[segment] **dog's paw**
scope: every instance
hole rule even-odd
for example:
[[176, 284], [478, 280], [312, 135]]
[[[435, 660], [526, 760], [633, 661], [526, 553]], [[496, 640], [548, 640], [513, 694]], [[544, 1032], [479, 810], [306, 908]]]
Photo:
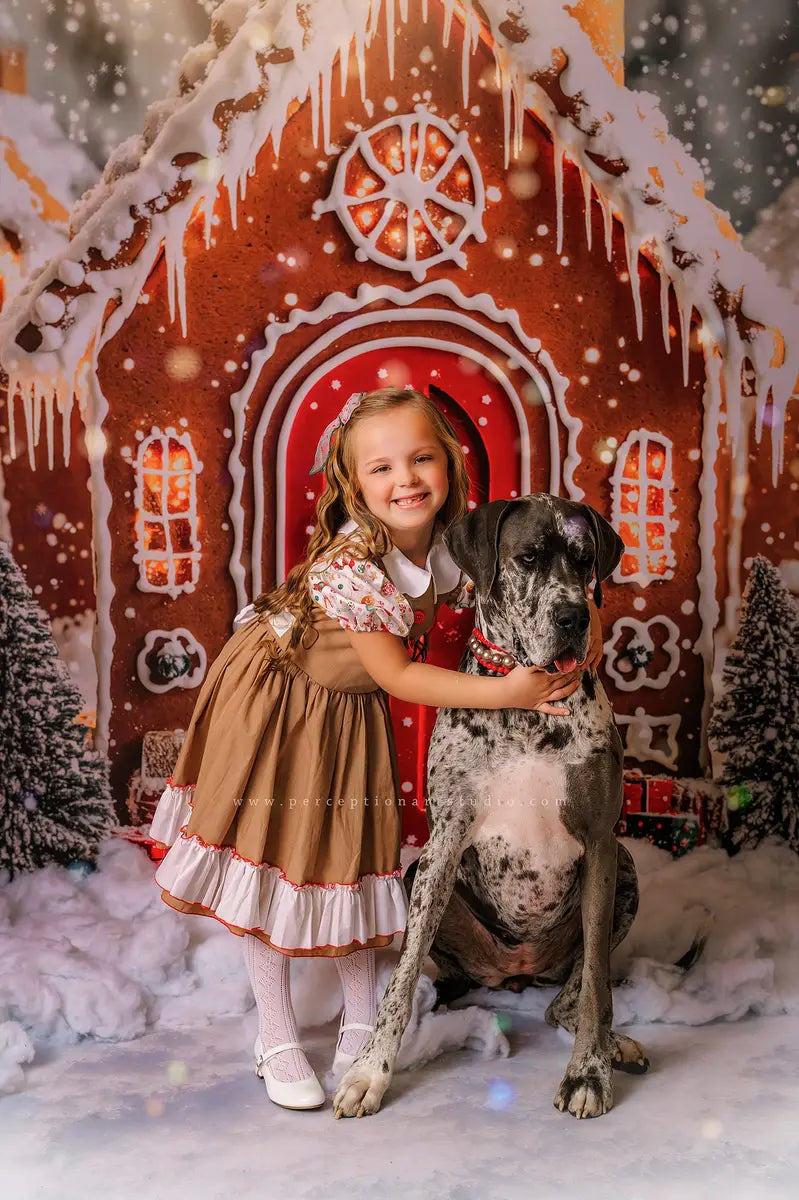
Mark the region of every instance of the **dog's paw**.
[[368, 1058], [364, 1056], [353, 1063], [341, 1080], [333, 1098], [333, 1111], [335, 1118], [370, 1115], [378, 1112], [383, 1098], [391, 1079], [391, 1072], [369, 1062]]
[[578, 1118], [590, 1118], [606, 1114], [613, 1107], [613, 1098], [610, 1065], [599, 1059], [591, 1059], [579, 1066], [570, 1065], [554, 1099], [554, 1105], [562, 1112], [568, 1112]]
[[611, 1044], [612, 1063], [613, 1067], [630, 1074], [642, 1074], [647, 1072], [649, 1068], [649, 1061], [641, 1045], [636, 1041], [613, 1031], [610, 1036]]

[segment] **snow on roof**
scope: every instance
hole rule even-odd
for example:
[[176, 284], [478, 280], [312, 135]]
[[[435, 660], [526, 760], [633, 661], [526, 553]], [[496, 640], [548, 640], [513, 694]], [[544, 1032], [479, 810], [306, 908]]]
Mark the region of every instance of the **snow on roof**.
[[[310, 99], [315, 137], [320, 133], [328, 154], [330, 89], [334, 61], [355, 49], [362, 101], [366, 96], [367, 51], [383, 17], [392, 76], [395, 26], [409, 17], [407, 0], [224, 0], [212, 14], [210, 38], [184, 56], [173, 95], [150, 107], [143, 134], [125, 141], [107, 164], [102, 182], [77, 205], [72, 218], [73, 238], [0, 317], [0, 357], [9, 376], [9, 390], [40, 397], [54, 396], [61, 412], [70, 408], [82, 362], [115, 334], [135, 305], [160, 252], [164, 250], [172, 318], [178, 313], [185, 336], [186, 312], [183, 242], [189, 220], [203, 215], [208, 246], [217, 191], [226, 191], [235, 227], [237, 195], [243, 195], [260, 150], [270, 137], [278, 153], [282, 130], [295, 106]], [[680, 306], [686, 378], [688, 333], [693, 310], [700, 314], [709, 383], [720, 397], [723, 376], [730, 434], [734, 437], [740, 425], [741, 368], [747, 358], [754, 369], [758, 388], [758, 430], [770, 395], [773, 399], [772, 440], [776, 470], [782, 459], [782, 415], [798, 378], [799, 340], [779, 335], [799, 328], [799, 311], [758, 260], [743, 250], [724, 215], [702, 197], [702, 169], [668, 131], [656, 97], [617, 85], [576, 21], [558, 5], [531, 0], [481, 0], [487, 26], [469, 0], [421, 0], [426, 21], [430, 2], [444, 7], [446, 46], [454, 28], [462, 31], [464, 101], [468, 94], [470, 57], [482, 36], [494, 55], [503, 101], [507, 161], [521, 146], [524, 109], [530, 109], [546, 124], [554, 140], [559, 244], [562, 239], [562, 174], [564, 154], [581, 169], [588, 202], [594, 194], [605, 212], [607, 251], [612, 212], [623, 220], [639, 337], [644, 323], [636, 269], [641, 251], [661, 270], [663, 338], [668, 346], [667, 300], [670, 283]]]
[[51, 258], [62, 252], [68, 239], [67, 214], [79, 195], [97, 179], [97, 170], [80, 147], [67, 139], [47, 108], [28, 96], [0, 91], [0, 273], [6, 300], [18, 290], [27, 275], [42, 268]]

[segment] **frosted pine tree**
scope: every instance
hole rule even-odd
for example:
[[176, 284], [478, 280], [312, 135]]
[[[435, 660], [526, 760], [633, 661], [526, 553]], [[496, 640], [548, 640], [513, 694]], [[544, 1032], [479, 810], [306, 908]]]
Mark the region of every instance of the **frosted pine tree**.
[[743, 598], [739, 630], [731, 646], [723, 674], [724, 693], [714, 709], [708, 732], [712, 747], [726, 756], [721, 782], [729, 786], [727, 848], [731, 854], [746, 845], [754, 845], [771, 832], [784, 838], [799, 853], [799, 612], [778, 570], [763, 556], [754, 559]]
[[67, 865], [76, 860], [92, 860], [100, 841], [116, 821], [110, 796], [107, 760], [85, 744], [86, 728], [74, 723], [83, 702], [58, 654], [47, 617], [35, 602], [6, 543], [0, 541], [0, 870], [13, 875], [55, 862]]

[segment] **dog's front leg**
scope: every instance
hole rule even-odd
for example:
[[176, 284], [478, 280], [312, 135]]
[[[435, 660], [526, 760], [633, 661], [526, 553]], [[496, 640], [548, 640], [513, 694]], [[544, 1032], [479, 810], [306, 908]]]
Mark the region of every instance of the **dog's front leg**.
[[405, 935], [400, 956], [378, 1010], [374, 1034], [368, 1044], [343, 1077], [333, 1097], [334, 1116], [363, 1116], [377, 1112], [390, 1082], [402, 1036], [410, 1016], [413, 997], [425, 956], [429, 950], [453, 888], [457, 870], [466, 842], [467, 822], [454, 818], [437, 824], [421, 855], [412, 891]]
[[577, 1022], [573, 1052], [568, 1068], [554, 1101], [555, 1106], [578, 1117], [591, 1117], [607, 1113], [613, 1104], [611, 1031], [612, 1019], [612, 998], [610, 978], [610, 946], [616, 882], [617, 852], [615, 836], [610, 835], [596, 841], [587, 841], [581, 883], [581, 907], [584, 949], [582, 977], [577, 1009]]

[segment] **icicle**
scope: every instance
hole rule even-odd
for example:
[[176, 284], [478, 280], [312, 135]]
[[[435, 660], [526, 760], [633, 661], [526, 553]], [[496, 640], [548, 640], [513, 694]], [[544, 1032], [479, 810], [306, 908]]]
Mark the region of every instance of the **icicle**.
[[556, 213], [556, 251], [559, 256], [562, 252], [563, 230], [563, 150], [560, 142], [557, 137], [553, 135], [553, 159], [555, 175]]
[[35, 462], [33, 430], [33, 399], [34, 385], [30, 384], [25, 386], [21, 393], [28, 446], [28, 455], [30, 468], [35, 470]]
[[671, 345], [669, 326], [669, 291], [670, 281], [665, 269], [661, 258], [658, 264], [658, 268], [660, 284], [660, 294], [661, 326], [664, 344], [667, 353], [670, 353]]
[[687, 295], [683, 277], [676, 273], [672, 281], [680, 319], [680, 327], [682, 350], [683, 376], [684, 386], [688, 386], [689, 377], [690, 333], [693, 302]]
[[474, 14], [470, 12], [465, 14], [463, 30], [463, 37], [461, 59], [461, 81], [463, 105], [466, 110], [469, 105], [470, 61], [473, 50], [473, 24]]
[[45, 404], [46, 422], [47, 451], [48, 457], [48, 467], [52, 472], [54, 465], [54, 408], [52, 395]]
[[345, 31], [339, 44], [338, 54], [340, 81], [340, 95], [343, 99], [346, 95], [349, 67], [349, 62], [351, 39], [349, 32]]
[[603, 195], [601, 191], [597, 190], [596, 195], [599, 201], [603, 217], [604, 233], [604, 241], [607, 260], [609, 263], [612, 258], [612, 212], [609, 200]]
[[428, 21], [428, 0], [422, 0], [422, 20], [425, 25]]
[[[359, 77], [360, 95], [361, 103], [365, 105], [366, 97], [366, 45], [367, 33], [358, 24], [355, 34], [355, 53]], [[371, 29], [368, 35], [371, 38]]]
[[443, 47], [448, 48], [454, 10], [455, 0], [443, 0], [445, 9], [442, 39]]
[[185, 339], [187, 334], [186, 288], [185, 283], [184, 227], [175, 220], [170, 221], [168, 216], [166, 223], [166, 230], [164, 239], [169, 313], [171, 322], [175, 319], [176, 307], [179, 314], [182, 334]]
[[504, 56], [502, 51], [497, 48], [496, 55], [497, 87], [501, 91], [503, 118], [503, 133], [504, 165], [507, 170], [510, 160], [511, 114], [511, 100], [509, 80], [502, 60]]
[[[726, 345], [723, 352], [723, 378], [727, 417], [726, 439], [736, 449], [741, 431], [741, 420], [744, 401], [742, 382], [742, 375], [745, 353], [733, 321], [726, 319], [723, 323], [726, 336]], [[706, 339], [712, 344], [713, 339]]]
[[10, 454], [12, 460], [16, 458], [15, 417], [15, 402], [18, 391], [20, 387], [20, 380], [13, 372], [9, 372], [7, 398], [8, 431]]
[[592, 249], [592, 204], [593, 188], [591, 179], [587, 172], [581, 166], [580, 171], [583, 188], [586, 243], [589, 251]]
[[332, 154], [332, 148], [330, 136], [331, 124], [331, 102], [332, 80], [332, 66], [327, 66], [320, 74], [320, 81], [322, 100], [322, 134], [325, 153]]
[[407, 24], [408, 20], [408, 0], [399, 0], [400, 10], [400, 19], [403, 23]]
[[637, 238], [633, 238], [628, 231], [627, 224], [623, 225], [628, 273], [633, 299], [638, 340], [642, 341], [643, 331], [643, 316], [638, 267], [640, 242]]
[[395, 55], [395, 0], [384, 0], [385, 4], [386, 17], [387, 48], [389, 71], [389, 78], [393, 81], [394, 77]]
[[319, 141], [320, 96], [320, 79], [314, 76], [309, 84], [308, 93], [311, 103], [312, 139], [314, 147], [318, 147]]
[[33, 403], [34, 433], [34, 445], [37, 449], [40, 443], [43, 393], [41, 386], [37, 381], [34, 386]]
[[71, 451], [71, 425], [72, 403], [70, 402], [60, 407], [61, 414], [62, 440], [64, 465], [69, 467]]
[[513, 95], [514, 147], [514, 156], [518, 159], [523, 149], [524, 133], [524, 117], [525, 113], [524, 98], [524, 84], [523, 77], [515, 68], [512, 79]]

